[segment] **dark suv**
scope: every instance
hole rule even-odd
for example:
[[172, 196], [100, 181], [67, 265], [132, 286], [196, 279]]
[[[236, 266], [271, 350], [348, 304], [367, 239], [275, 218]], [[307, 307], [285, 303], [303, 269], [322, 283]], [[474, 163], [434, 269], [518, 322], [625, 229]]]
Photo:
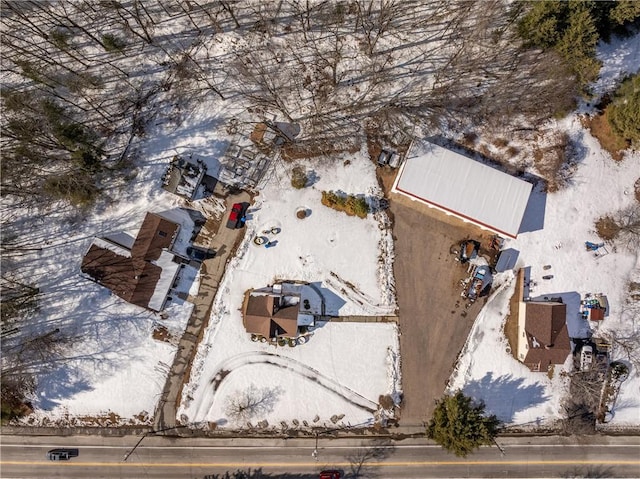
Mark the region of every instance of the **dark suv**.
[[78, 456], [78, 449], [58, 448], [60, 449], [55, 449], [49, 450], [46, 454], [47, 459], [52, 461], [69, 460], [70, 458]]
[[187, 247], [186, 252], [189, 258], [198, 262], [202, 262], [207, 259], [215, 257], [215, 252], [209, 249], [201, 249], [197, 247], [193, 247], [189, 246], [191, 247]]

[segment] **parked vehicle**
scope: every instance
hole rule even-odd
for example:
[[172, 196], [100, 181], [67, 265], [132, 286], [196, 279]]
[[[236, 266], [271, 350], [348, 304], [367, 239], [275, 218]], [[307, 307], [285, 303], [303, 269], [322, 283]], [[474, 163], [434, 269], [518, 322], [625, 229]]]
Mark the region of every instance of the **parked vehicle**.
[[322, 479], [341, 479], [342, 475], [341, 471], [335, 470], [325, 470], [321, 472], [319, 478]]
[[213, 258], [215, 255], [215, 251], [202, 249], [195, 247], [187, 247], [186, 251], [189, 258], [196, 261], [201, 262], [207, 259]]
[[228, 221], [226, 226], [231, 229], [241, 228], [244, 224], [245, 220], [245, 206], [241, 203], [235, 203], [232, 207]]
[[590, 369], [593, 361], [593, 347], [590, 345], [584, 345], [581, 350], [580, 363], [580, 367], [581, 371], [586, 371]]
[[76, 449], [59, 448], [50, 450], [46, 453], [46, 458], [52, 461], [69, 460], [70, 458], [78, 456], [78, 450]]

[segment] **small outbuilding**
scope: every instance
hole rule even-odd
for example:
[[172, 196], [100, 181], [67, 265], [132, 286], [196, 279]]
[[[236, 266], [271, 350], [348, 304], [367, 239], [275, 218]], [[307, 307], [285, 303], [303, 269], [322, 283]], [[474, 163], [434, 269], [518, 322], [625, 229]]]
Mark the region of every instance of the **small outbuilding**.
[[179, 156], [174, 156], [162, 178], [162, 186], [165, 190], [183, 197], [192, 201], [195, 197], [206, 173], [207, 169], [206, 165], [200, 160], [196, 160], [195, 163]]
[[525, 181], [463, 155], [430, 142], [415, 143], [402, 167], [391, 190], [495, 233], [513, 238], [517, 236], [533, 185]]

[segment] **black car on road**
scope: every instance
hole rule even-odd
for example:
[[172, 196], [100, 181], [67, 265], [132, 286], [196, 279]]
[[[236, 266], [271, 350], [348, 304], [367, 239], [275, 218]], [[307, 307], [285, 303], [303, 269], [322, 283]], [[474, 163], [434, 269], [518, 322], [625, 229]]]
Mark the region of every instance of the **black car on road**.
[[68, 460], [79, 455], [78, 449], [62, 448], [55, 449], [49, 450], [46, 454], [47, 459], [53, 461]]

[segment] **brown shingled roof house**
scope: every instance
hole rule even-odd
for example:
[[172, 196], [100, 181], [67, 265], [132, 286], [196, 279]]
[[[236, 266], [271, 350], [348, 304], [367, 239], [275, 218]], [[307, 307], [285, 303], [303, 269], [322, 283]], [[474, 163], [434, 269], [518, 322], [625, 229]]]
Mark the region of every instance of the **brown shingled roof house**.
[[518, 359], [533, 371], [547, 371], [552, 364], [563, 364], [571, 352], [571, 347], [566, 322], [566, 305], [561, 302], [551, 301], [540, 302], [539, 301], [520, 302], [520, 310], [518, 326]]
[[249, 295], [245, 303], [243, 318], [243, 323], [247, 332], [260, 335], [267, 338], [286, 337], [296, 337], [298, 333], [298, 322], [299, 304], [288, 304], [283, 301], [283, 297], [261, 294], [263, 295]]
[[170, 288], [177, 274], [179, 267], [174, 255], [168, 251], [172, 247], [179, 230], [179, 225], [153, 213], [147, 213], [137, 236], [130, 247], [106, 238], [96, 238], [82, 260], [81, 271], [129, 303], [159, 312], [164, 306]]

